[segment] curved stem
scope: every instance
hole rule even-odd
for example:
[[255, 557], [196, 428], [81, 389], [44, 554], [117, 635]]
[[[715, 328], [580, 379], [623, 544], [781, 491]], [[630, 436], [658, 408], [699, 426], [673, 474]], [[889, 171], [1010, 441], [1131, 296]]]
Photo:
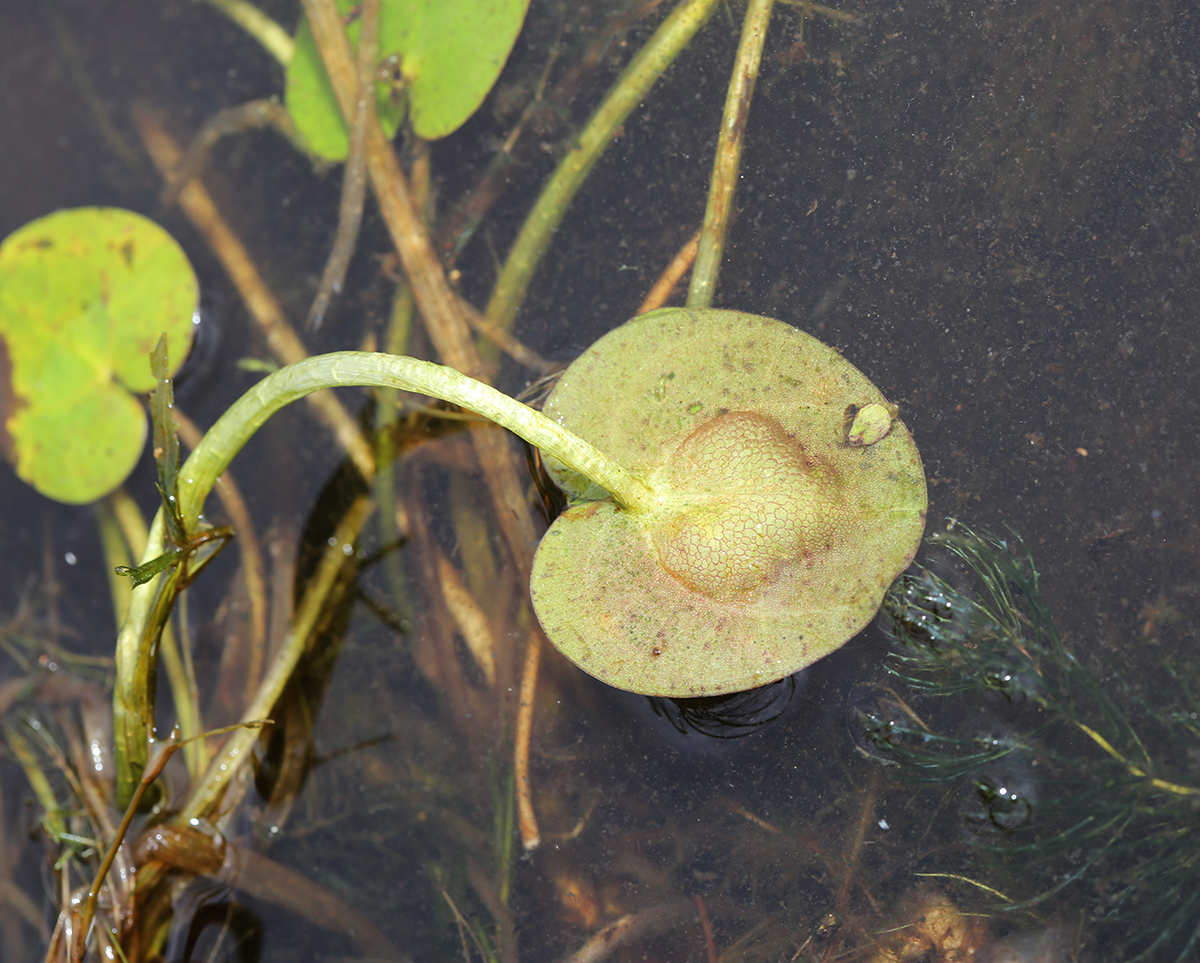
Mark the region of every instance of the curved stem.
[[234, 456], [271, 414], [293, 401], [318, 390], [336, 387], [365, 386], [388, 387], [428, 395], [463, 407], [515, 433], [539, 449], [608, 490], [620, 506], [633, 511], [647, 511], [655, 504], [649, 488], [603, 453], [547, 417], [508, 396], [449, 367], [404, 356], [348, 351], [318, 356], [290, 365], [267, 377], [235, 402], [206, 434], [179, 472], [180, 509], [189, 528], [195, 524], [209, 490]]
[[279, 24], [246, 0], [208, 0], [211, 4], [240, 26], [263, 46], [285, 69], [291, 61], [294, 50], [294, 40]]
[[[291, 402], [317, 391], [332, 387], [373, 386], [421, 393], [460, 405], [514, 432], [536, 447], [608, 490], [622, 507], [632, 511], [647, 511], [655, 504], [653, 493], [645, 484], [590, 444], [538, 412], [455, 369], [405, 356], [346, 351], [313, 357], [285, 367], [265, 378], [233, 404], [208, 431], [178, 472], [178, 499], [186, 530], [195, 530], [207, 496], [232, 459], [269, 416]], [[138, 783], [146, 756], [135, 747], [144, 746], [148, 735], [142, 728], [150, 715], [138, 701], [145, 700], [146, 686], [137, 681], [145, 675], [145, 666], [139, 671], [139, 661], [156, 657], [142, 642], [159, 593], [162, 574], [135, 589], [117, 641], [117, 678], [114, 690], [114, 719], [118, 779], [125, 797]], [[142, 562], [161, 555], [165, 539], [161, 509], [154, 521]], [[270, 703], [254, 711], [269, 712]]]

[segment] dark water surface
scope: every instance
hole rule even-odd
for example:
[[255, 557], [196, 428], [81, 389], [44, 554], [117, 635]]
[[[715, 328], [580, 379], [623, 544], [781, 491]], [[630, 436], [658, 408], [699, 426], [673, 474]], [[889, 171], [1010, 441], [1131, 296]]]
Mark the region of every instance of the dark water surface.
[[[840, 350], [898, 404], [926, 462], [932, 530], [951, 520], [1024, 538], [1040, 570], [1046, 602], [1070, 648], [1103, 678], [1108, 664], [1194, 663], [1200, 597], [1200, 13], [1188, 2], [911, 2], [848, 7], [859, 19], [840, 23], [778, 4], [748, 127], [741, 182], [716, 304], [787, 320]], [[1101, 882], [1065, 889], [1029, 914], [1001, 913], [976, 881], [1022, 900], [1048, 888], [1017, 856], [990, 860], [972, 849], [973, 777], [925, 788], [901, 780], [857, 751], [850, 721], [857, 686], [876, 679], [887, 644], [873, 628], [806, 673], [776, 720], [740, 740], [716, 739], [547, 655], [534, 726], [533, 787], [544, 843], [524, 858], [512, 827], [511, 734], [525, 638], [525, 576], [513, 568], [464, 433], [441, 423], [423, 432], [396, 470], [401, 505], [418, 516], [398, 563], [374, 560], [383, 538], [371, 520], [357, 552], [367, 563], [323, 634], [250, 791], [220, 825], [228, 840], [271, 860], [255, 887], [185, 871], [172, 886], [176, 922], [160, 933], [160, 959], [323, 960], [380, 957], [295, 905], [292, 871], [322, 887], [298, 901], [336, 897], [365, 914], [404, 958], [551, 961], [576, 952], [600, 928], [628, 917], [647, 928], [609, 951], [622, 959], [696, 960], [706, 957], [705, 915], [720, 960], [955, 959], [952, 935], [923, 940], [918, 922], [938, 904], [983, 915], [954, 918], [964, 945], [993, 960], [1123, 960], [1133, 952], [1085, 918]], [[0, 9], [0, 236], [59, 206], [127, 206], [157, 219], [181, 241], [200, 274], [206, 320], [220, 331], [209, 359], [180, 384], [180, 406], [204, 427], [259, 377], [235, 364], [268, 351], [220, 266], [182, 214], [158, 205], [159, 182], [129, 119], [134, 106], [153, 109], [181, 140], [217, 109], [282, 92], [282, 70], [214, 9], [200, 3], [8, 3]], [[545, 357], [568, 359], [627, 317], [699, 222], [742, 6], [722, 7], [601, 160], [557, 234], [516, 323], [515, 334]], [[651, 13], [606, 47], [602, 31], [613, 10], [534, 0], [525, 32], [494, 96], [462, 131], [431, 148], [437, 215], [445, 220], [474, 188], [558, 45], [545, 107], [530, 124], [504, 192], [456, 259], [462, 295], [482, 307], [510, 241], [555, 160], [662, 13]], [[116, 630], [93, 513], [40, 500], [5, 467], [0, 470], [0, 678], [38, 677], [38, 656], [103, 688], [112, 666], [63, 660], [62, 652], [110, 658]], [[305, 315], [337, 220], [338, 171], [317, 172], [277, 134], [257, 131], [223, 140], [208, 165], [207, 184], [296, 326]], [[298, 406], [274, 418], [233, 465], [261, 541], [299, 592], [351, 489], [332, 439]], [[40, 960], [59, 905], [53, 846], [27, 835], [40, 813], [10, 750], [0, 762], [0, 879], [10, 876], [24, 897], [0, 903], [0, 959]], [[188, 609], [206, 724], [230, 723], [237, 696], [215, 692], [223, 653], [244, 609], [236, 548], [193, 587]], [[380, 265], [390, 243], [371, 207], [346, 287], [309, 351], [359, 347], [385, 330], [393, 282]], [[496, 686], [482, 680], [437, 591], [439, 554], [458, 568], [492, 627], [499, 648]], [[75, 697], [40, 695], [1, 704], [8, 725], [78, 726]], [[1013, 730], [1026, 708], [1000, 700], [977, 707], [970, 725]], [[1053, 786], [1037, 767], [1000, 773], [1036, 804]], [[569, 98], [552, 92], [591, 44], [603, 53]], [[126, 486], [148, 514], [156, 505], [149, 456]], [[517, 393], [537, 375], [505, 361], [495, 383]], [[1197, 958], [1184, 937], [1149, 958]], [[1194, 816], [1177, 827], [1180, 850], [1199, 845]], [[1200, 781], [1197, 755], [1174, 761], [1173, 772]], [[265, 8], [291, 29], [299, 11], [277, 1]], [[365, 393], [343, 393], [353, 412], [369, 404]], [[174, 719], [164, 683], [159, 724]], [[410, 350], [430, 354], [419, 331]]]

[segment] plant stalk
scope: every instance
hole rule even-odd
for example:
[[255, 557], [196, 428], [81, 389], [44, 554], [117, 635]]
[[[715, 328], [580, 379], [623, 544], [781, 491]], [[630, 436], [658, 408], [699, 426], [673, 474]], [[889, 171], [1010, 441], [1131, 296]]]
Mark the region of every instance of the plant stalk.
[[[368, 168], [380, 211], [401, 261], [417, 306], [439, 358], [460, 371], [475, 373], [483, 367], [458, 298], [450, 287], [442, 265], [430, 241], [416, 203], [392, 146], [375, 119], [368, 131]], [[472, 440], [491, 494], [499, 523], [518, 568], [527, 569], [531, 561], [531, 546], [535, 540], [527, 505], [509, 452], [495, 432], [472, 430]], [[344, 116], [353, 116], [357, 77], [350, 45], [334, 0], [301, 0]]]
[[228, 788], [236, 783], [238, 771], [252, 758], [252, 750], [261, 735], [259, 725], [265, 721], [284, 691], [309, 643], [341, 570], [346, 563], [343, 546], [354, 543], [375, 507], [368, 495], [360, 495], [346, 511], [333, 536], [334, 544], [325, 552], [296, 609], [285, 636], [254, 696], [243, 711], [243, 724], [235, 729], [212, 759], [203, 779], [196, 781], [177, 818], [180, 823], [210, 817], [220, 803], [230, 804], [224, 797]]
[[[464, 407], [512, 431], [547, 454], [608, 490], [623, 508], [637, 512], [650, 511], [657, 502], [651, 489], [593, 446], [539, 412], [452, 368], [404, 356], [348, 351], [313, 357], [286, 367], [265, 378], [233, 404], [210, 429], [178, 472], [179, 506], [187, 531], [198, 527], [206, 497], [234, 457], [269, 416], [287, 404], [319, 390], [336, 387], [369, 386], [398, 389], [432, 396]], [[136, 681], [152, 669], [138, 661], [157, 654], [141, 640], [148, 624], [156, 620], [153, 609], [171, 594], [160, 592], [162, 574], [134, 589], [127, 617], [120, 630], [117, 647], [118, 675], [114, 692], [114, 717], [118, 783], [128, 792], [138, 785], [145, 760], [130, 747], [144, 746], [150, 733], [141, 730], [136, 720], [148, 718], [137, 703], [147, 688]], [[165, 539], [162, 511], [154, 519], [143, 563], [161, 555]], [[168, 572], [178, 578], [178, 566]]]
[[208, 0], [211, 4], [240, 26], [263, 46], [285, 69], [292, 58], [294, 50], [294, 41], [284, 28], [247, 0]]
[[711, 307], [722, 260], [725, 236], [739, 170], [746, 124], [774, 0], [750, 0], [727, 96], [710, 183], [710, 189], [699, 246], [691, 276], [686, 304], [690, 308], [701, 309]]
[[486, 309], [486, 317], [500, 328], [509, 328], [524, 297], [536, 266], [547, 249], [573, 198], [618, 129], [705, 22], [716, 5], [716, 0], [684, 0], [672, 11], [626, 68], [576, 139], [575, 145], [562, 160], [526, 218], [505, 262]]
[[209, 490], [237, 452], [270, 415], [292, 401], [323, 388], [361, 386], [390, 387], [435, 397], [468, 409], [522, 437], [526, 441], [608, 490], [623, 508], [644, 512], [654, 507], [654, 496], [648, 487], [599, 450], [545, 416], [489, 386], [446, 366], [413, 358], [376, 353], [345, 351], [310, 358], [271, 374], [234, 403], [213, 426], [179, 471], [179, 506], [187, 526], [196, 525]]

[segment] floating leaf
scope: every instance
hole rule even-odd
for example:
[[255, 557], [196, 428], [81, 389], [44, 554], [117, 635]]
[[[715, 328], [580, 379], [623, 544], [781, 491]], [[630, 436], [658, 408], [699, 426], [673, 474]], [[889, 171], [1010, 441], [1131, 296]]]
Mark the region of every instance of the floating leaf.
[[[381, 0], [378, 50], [381, 61], [394, 63], [400, 78], [377, 86], [377, 107], [380, 120], [389, 138], [397, 131], [407, 105], [414, 133], [426, 139], [438, 139], [452, 133], [474, 113], [496, 81], [523, 23], [529, 0]], [[286, 102], [289, 111], [312, 152], [329, 160], [344, 161], [348, 152], [348, 132], [306, 19], [297, 30], [294, 55], [287, 69]], [[360, 26], [356, 20], [347, 29], [352, 42], [356, 44]], [[339, 0], [337, 8], [345, 14], [353, 7], [353, 0]]]
[[898, 419], [871, 445], [847, 441], [847, 416], [867, 405], [887, 405], [877, 388], [837, 352], [785, 323], [729, 311], [672, 309], [644, 315], [602, 337], [566, 370], [544, 406], [545, 414], [590, 442], [647, 483], [659, 505], [649, 512], [623, 510], [585, 479], [550, 462], [550, 472], [575, 501], [542, 538], [534, 562], [530, 589], [538, 617], [552, 643], [577, 665], [611, 685], [645, 694], [678, 697], [706, 696], [754, 688], [785, 677], [843, 645], [875, 615], [890, 583], [911, 561], [923, 532], [927, 500], [921, 460], [909, 433]]
[[195, 275], [181, 248], [162, 228], [139, 214], [112, 208], [82, 208], [57, 212], [22, 226], [0, 245], [0, 445], [20, 477], [46, 496], [71, 504], [93, 501], [119, 485], [133, 468], [145, 442], [147, 416], [132, 392], [146, 392], [156, 384], [147, 358], [164, 332], [177, 359], [187, 356], [198, 292]]

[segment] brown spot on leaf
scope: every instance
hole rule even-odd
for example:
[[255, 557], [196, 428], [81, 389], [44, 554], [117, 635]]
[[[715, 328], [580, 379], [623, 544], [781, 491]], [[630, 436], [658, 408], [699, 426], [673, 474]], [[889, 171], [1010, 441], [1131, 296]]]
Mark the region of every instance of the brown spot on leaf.
[[12, 365], [5, 338], [0, 334], [0, 450], [9, 461], [15, 462], [15, 442], [7, 429], [8, 421], [29, 404], [26, 399], [15, 393], [12, 381]]

